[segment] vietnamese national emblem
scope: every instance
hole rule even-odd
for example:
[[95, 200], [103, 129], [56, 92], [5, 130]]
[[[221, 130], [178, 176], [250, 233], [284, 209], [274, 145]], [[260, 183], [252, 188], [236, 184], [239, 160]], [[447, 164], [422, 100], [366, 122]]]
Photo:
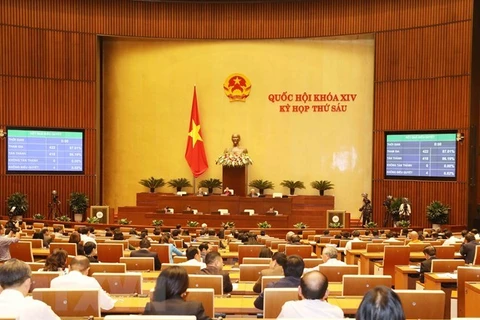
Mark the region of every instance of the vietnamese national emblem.
[[245, 102], [246, 98], [249, 96], [251, 88], [251, 84], [249, 80], [244, 74], [235, 73], [228, 76], [223, 86], [226, 95], [230, 101], [238, 101]]

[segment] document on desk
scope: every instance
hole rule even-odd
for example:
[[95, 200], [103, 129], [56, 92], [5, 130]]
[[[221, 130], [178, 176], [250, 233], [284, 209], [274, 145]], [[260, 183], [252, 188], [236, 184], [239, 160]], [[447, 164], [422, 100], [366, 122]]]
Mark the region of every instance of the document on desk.
[[419, 270], [420, 270], [420, 266], [418, 265], [409, 265], [408, 267], [412, 269]]
[[456, 279], [458, 278], [456, 273], [437, 273], [437, 276], [440, 278], [445, 278]]

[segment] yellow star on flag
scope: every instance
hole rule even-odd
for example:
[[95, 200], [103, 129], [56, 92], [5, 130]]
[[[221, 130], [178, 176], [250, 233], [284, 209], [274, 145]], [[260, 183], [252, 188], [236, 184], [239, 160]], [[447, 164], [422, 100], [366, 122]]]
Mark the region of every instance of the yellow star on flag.
[[203, 140], [199, 132], [201, 128], [201, 127], [199, 124], [198, 127], [193, 119], [192, 120], [192, 129], [189, 133], [188, 135], [191, 137], [192, 137], [192, 147], [194, 148], [196, 144], [197, 141], [203, 141]]

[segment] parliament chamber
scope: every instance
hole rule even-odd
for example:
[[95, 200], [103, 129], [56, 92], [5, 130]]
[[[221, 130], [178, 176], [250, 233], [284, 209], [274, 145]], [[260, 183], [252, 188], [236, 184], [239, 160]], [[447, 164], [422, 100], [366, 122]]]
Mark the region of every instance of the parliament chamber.
[[[442, 271], [426, 273], [424, 285], [417, 281], [424, 245], [410, 245], [403, 235], [395, 245], [382, 243], [387, 239], [370, 239], [365, 233], [380, 229], [385, 234], [402, 230], [391, 215], [388, 199], [401, 200], [409, 211], [403, 227], [430, 235], [435, 231], [426, 212], [433, 202], [441, 202], [448, 210], [439, 232], [452, 231], [458, 240], [462, 230], [480, 229], [480, 96], [480, 65], [476, 59], [480, 52], [479, 1], [469, 0], [342, 0], [334, 1], [286, 0], [127, 0], [69, 1], [3, 0], [0, 5], [0, 44], [2, 48], [0, 70], [0, 198], [7, 200], [1, 215], [3, 226], [21, 209], [8, 203], [13, 194], [25, 195], [29, 205], [22, 212], [21, 241], [10, 246], [12, 256], [28, 263], [33, 272], [30, 295], [51, 305], [63, 319], [112, 318], [116, 315], [143, 314], [161, 270], [128, 270], [142, 263], [127, 259], [141, 241], [128, 231], [146, 229], [163, 264], [171, 263], [161, 238], [152, 234], [156, 219], [162, 232], [169, 233], [178, 225], [190, 234], [174, 244], [181, 250], [208, 241], [221, 254], [234, 287], [232, 294], [217, 294], [211, 282], [204, 288], [189, 288], [189, 300], [202, 301], [209, 316], [226, 315], [228, 319], [257, 317], [262, 311], [254, 307], [253, 281], [242, 280], [244, 269], [258, 275], [259, 271], [241, 259], [258, 257], [258, 250], [233, 240], [221, 248], [220, 239], [199, 237], [202, 223], [218, 232], [226, 222], [235, 223], [235, 230], [255, 233], [261, 246], [302, 256], [305, 263], [314, 268], [325, 247], [336, 246], [339, 257], [350, 269], [322, 270], [331, 277], [329, 303], [341, 308], [346, 316], [355, 317], [366, 288], [384, 284], [395, 289], [403, 303], [407, 318], [480, 317], [475, 304], [480, 298], [480, 253], [463, 266], [459, 242], [439, 250], [444, 239], [425, 239], [448, 261], [436, 265]], [[114, 309], [100, 311], [95, 292], [54, 292], [48, 288], [52, 275], [38, 271], [53, 251], [32, 235], [61, 224], [66, 235], [53, 241], [66, 249], [69, 236], [81, 227], [94, 227], [101, 262], [92, 274], [116, 300]], [[88, 197], [87, 208], [76, 222], [71, 200], [77, 192]], [[360, 230], [362, 243], [345, 250], [347, 239], [332, 239], [341, 233]], [[207, 178], [222, 181], [212, 194], [198, 189]], [[105, 228], [121, 230], [126, 240], [114, 240], [105, 234]], [[150, 177], [163, 181], [151, 191], [139, 182]], [[299, 235], [302, 244], [291, 244], [284, 238], [289, 231]], [[40, 134], [58, 141], [36, 148]], [[296, 293], [279, 291], [272, 294], [281, 301]], [[173, 182], [184, 177], [189, 183], [178, 190]], [[272, 183], [266, 190], [254, 186], [257, 181]], [[276, 306], [263, 316], [276, 319]], [[411, 151], [411, 139], [425, 146]], [[324, 191], [315, 187], [319, 182], [332, 185]], [[241, 164], [231, 162], [236, 151], [240, 154]], [[370, 200], [370, 211], [364, 209], [362, 198]], [[302, 182], [291, 191], [286, 182]], [[83, 302], [81, 315], [71, 311]], [[377, 227], [364, 228], [368, 220]], [[329, 228], [331, 239], [322, 235]], [[174, 264], [184, 261], [176, 256]]]

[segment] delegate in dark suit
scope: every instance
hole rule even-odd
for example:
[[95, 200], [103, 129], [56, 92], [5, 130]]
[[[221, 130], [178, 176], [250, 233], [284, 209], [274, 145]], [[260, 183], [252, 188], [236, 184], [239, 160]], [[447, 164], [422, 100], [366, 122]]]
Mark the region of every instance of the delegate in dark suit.
[[[269, 283], [266, 288], [297, 288], [300, 284], [300, 278], [294, 277], [289, 276], [281, 279], [278, 281], [273, 283]], [[259, 309], [263, 310], [264, 304], [264, 292], [262, 292], [256, 299], [254, 302], [254, 306], [258, 309]]]
[[201, 302], [191, 301], [185, 301], [179, 296], [162, 301], [153, 301], [148, 303], [145, 307], [144, 314], [147, 315], [195, 315], [198, 320], [209, 320], [210, 318], [205, 314], [203, 306]]
[[465, 236], [465, 238], [464, 242], [460, 248], [460, 253], [463, 257], [465, 261], [466, 264], [472, 264], [474, 260], [475, 256], [475, 252], [477, 244], [475, 238], [475, 236], [471, 233], [470, 233]]
[[132, 251], [130, 255], [132, 257], [153, 257], [154, 259], [155, 270], [160, 270], [161, 268], [161, 263], [156, 252], [151, 252], [147, 249], [140, 249], [138, 250]]
[[199, 272], [202, 274], [213, 275], [222, 275], [223, 277], [223, 292], [224, 294], [229, 293], [233, 291], [233, 286], [229, 275], [228, 272], [225, 272], [213, 266], [206, 266], [208, 267], [203, 269]]
[[436, 259], [436, 256], [433, 256], [421, 262], [420, 267], [420, 272], [419, 281], [422, 283], [424, 283], [424, 273], [427, 272], [431, 272], [432, 259]]

